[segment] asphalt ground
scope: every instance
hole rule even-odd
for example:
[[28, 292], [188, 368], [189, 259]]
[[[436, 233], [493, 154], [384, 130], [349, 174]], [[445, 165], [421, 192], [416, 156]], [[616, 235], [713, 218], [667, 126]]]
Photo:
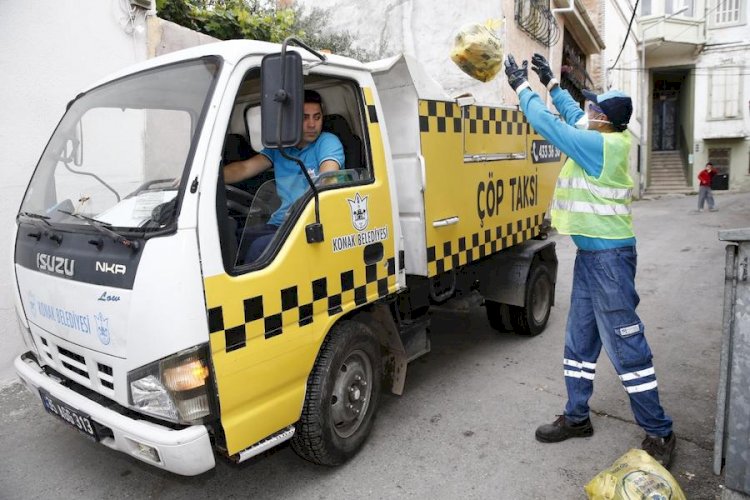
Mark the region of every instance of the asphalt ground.
[[[96, 499], [157, 498], [257, 498], [266, 499], [359, 498], [408, 498], [585, 499], [583, 485], [631, 448], [639, 446], [644, 434], [634, 422], [627, 397], [604, 352], [598, 363], [592, 406], [594, 437], [544, 445], [534, 440], [534, 429], [562, 412], [566, 399], [562, 370], [562, 351], [575, 251], [570, 239], [556, 236], [560, 264], [555, 305], [546, 331], [533, 339], [490, 330], [483, 307], [435, 309], [432, 324], [432, 352], [409, 365], [404, 396], [383, 395], [372, 435], [359, 454], [339, 468], [323, 468], [300, 460], [287, 445], [237, 466], [218, 458], [217, 468], [193, 479], [171, 475], [89, 441], [45, 413], [38, 399], [17, 383], [0, 388], [0, 450], [0, 499], [64, 498]], [[717, 194], [718, 212], [696, 212], [697, 196], [677, 196], [633, 203], [639, 256], [637, 287], [642, 300], [639, 309], [653, 353], [662, 404], [673, 418], [678, 439], [677, 456], [670, 470], [690, 500], [720, 498], [722, 478], [712, 473], [714, 429], [721, 341], [725, 245], [717, 239], [718, 230], [750, 226], [750, 194]]]

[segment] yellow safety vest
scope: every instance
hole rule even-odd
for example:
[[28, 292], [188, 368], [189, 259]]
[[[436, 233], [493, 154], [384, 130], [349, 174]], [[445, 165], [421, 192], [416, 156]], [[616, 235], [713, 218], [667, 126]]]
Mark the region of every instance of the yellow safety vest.
[[602, 173], [598, 178], [588, 175], [585, 170], [570, 158], [566, 162], [558, 178], [551, 209], [552, 225], [562, 234], [583, 236], [606, 239], [622, 239], [634, 237], [631, 213], [631, 201], [633, 181], [629, 174], [630, 134], [626, 131], [615, 133], [604, 133], [604, 157]]

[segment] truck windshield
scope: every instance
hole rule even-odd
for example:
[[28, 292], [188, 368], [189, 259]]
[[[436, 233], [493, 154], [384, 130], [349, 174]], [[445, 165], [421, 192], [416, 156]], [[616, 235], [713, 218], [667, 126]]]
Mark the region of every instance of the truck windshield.
[[184, 191], [185, 174], [194, 142], [199, 135], [199, 129], [220, 65], [215, 58], [203, 58], [154, 69], [120, 79], [96, 88], [76, 99], [69, 108], [53, 134], [35, 170], [21, 207], [21, 215], [33, 218], [42, 218], [50, 224], [88, 225], [92, 222], [100, 222], [109, 227], [125, 230], [154, 231], [171, 225], [175, 221], [178, 193]]

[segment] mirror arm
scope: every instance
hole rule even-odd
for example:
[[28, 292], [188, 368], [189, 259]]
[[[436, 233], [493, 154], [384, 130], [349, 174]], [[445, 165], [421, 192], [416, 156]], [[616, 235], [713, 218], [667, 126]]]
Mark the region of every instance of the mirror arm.
[[288, 43], [293, 42], [307, 50], [325, 62], [326, 57], [294, 37], [287, 37], [282, 44], [281, 55], [281, 87], [274, 95], [274, 100], [282, 104], [278, 111], [277, 130], [280, 154], [286, 159], [295, 161], [297, 163], [305, 177], [314, 195], [314, 200], [315, 222], [312, 228], [308, 227], [307, 239], [309, 243], [323, 241], [323, 234], [319, 211], [319, 195], [318, 190], [303, 163], [299, 158], [293, 157], [287, 154], [281, 142], [282, 134], [283, 104], [287, 102], [289, 97], [286, 91], [286, 59], [285, 57]]
[[282, 44], [282, 58], [286, 51], [286, 48], [289, 42], [294, 42], [294, 44], [303, 48], [317, 57], [321, 60], [321, 63], [325, 63], [327, 61], [327, 57], [323, 54], [317, 51], [298, 39], [294, 37], [287, 37]]

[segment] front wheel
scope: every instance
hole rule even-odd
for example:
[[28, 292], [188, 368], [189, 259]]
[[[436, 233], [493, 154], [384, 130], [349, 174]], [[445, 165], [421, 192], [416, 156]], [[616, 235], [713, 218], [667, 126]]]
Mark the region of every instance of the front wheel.
[[382, 371], [380, 345], [369, 329], [363, 324], [350, 321], [343, 321], [335, 326], [323, 344], [308, 380], [306, 397], [296, 431], [291, 443], [293, 449], [302, 458], [321, 465], [339, 465], [355, 454], [363, 444], [370, 432], [378, 405]]
[[533, 265], [527, 282], [524, 306], [509, 306], [510, 321], [515, 332], [520, 335], [533, 336], [540, 334], [545, 328], [549, 318], [554, 297], [554, 283], [551, 272], [547, 266], [537, 261]]

